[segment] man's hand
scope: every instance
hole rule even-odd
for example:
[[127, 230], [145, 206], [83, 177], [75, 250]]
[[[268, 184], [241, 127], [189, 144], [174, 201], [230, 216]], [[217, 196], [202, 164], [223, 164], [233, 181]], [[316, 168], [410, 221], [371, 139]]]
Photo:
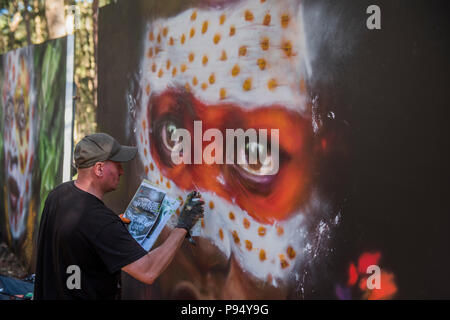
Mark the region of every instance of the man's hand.
[[204, 206], [205, 202], [201, 199], [201, 195], [197, 191], [193, 191], [187, 195], [186, 201], [183, 207], [178, 220], [177, 228], [182, 228], [187, 229], [188, 235], [190, 230], [201, 217], [202, 219], [204, 212]]

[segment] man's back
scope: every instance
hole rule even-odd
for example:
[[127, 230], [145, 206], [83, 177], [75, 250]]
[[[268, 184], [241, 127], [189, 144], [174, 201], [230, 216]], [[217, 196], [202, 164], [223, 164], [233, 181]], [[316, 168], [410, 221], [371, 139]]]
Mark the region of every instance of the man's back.
[[[117, 292], [117, 286], [121, 268], [147, 254], [130, 235], [119, 217], [106, 207], [102, 201], [93, 195], [76, 187], [73, 180], [60, 185], [48, 195], [42, 215], [38, 240], [35, 293], [35, 299], [114, 299]], [[72, 281], [79, 275], [79, 288], [73, 287], [78, 281]]]

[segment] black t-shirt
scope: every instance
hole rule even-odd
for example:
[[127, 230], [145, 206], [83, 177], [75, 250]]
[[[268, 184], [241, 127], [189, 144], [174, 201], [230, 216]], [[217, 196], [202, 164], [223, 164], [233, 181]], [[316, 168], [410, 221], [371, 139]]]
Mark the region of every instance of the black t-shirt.
[[[93, 195], [76, 187], [73, 180], [62, 184], [55, 188], [47, 197], [41, 219], [39, 231], [34, 299], [115, 299], [117, 292], [121, 268], [139, 259], [147, 253], [132, 237], [119, 217], [104, 205], [102, 201]], [[79, 282], [80, 289], [75, 288]]]

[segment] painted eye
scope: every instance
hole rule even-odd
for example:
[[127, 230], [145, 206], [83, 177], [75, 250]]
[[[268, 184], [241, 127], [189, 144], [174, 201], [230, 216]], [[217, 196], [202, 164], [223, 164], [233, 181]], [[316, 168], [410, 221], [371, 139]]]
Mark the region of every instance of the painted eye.
[[270, 146], [254, 141], [247, 141], [244, 148], [240, 148], [240, 150], [237, 150], [237, 163], [240, 167], [240, 168], [253, 175], [264, 176], [273, 174], [274, 170], [274, 162], [275, 160], [272, 156], [270, 150]]
[[172, 151], [176, 150], [177, 146], [180, 142], [172, 140], [173, 135], [178, 129], [177, 125], [174, 122], [168, 121], [162, 126], [161, 131], [161, 138], [164, 145], [168, 150], [172, 152]]
[[14, 105], [11, 99], [9, 99], [6, 104], [5, 120], [8, 125], [12, 125], [12, 122], [14, 118]]
[[25, 112], [24, 103], [23, 99], [20, 99], [18, 103], [18, 111], [16, 115], [16, 117], [20, 130], [24, 130], [26, 125], [26, 121]]

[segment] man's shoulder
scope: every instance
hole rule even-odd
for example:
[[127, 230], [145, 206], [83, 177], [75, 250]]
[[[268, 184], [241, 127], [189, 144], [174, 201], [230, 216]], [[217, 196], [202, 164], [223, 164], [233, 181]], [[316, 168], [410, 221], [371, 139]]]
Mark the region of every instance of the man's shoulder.
[[68, 189], [72, 189], [73, 187], [73, 182], [72, 180], [70, 181], [64, 182], [56, 186], [49, 194], [61, 192], [66, 191]]
[[73, 181], [66, 181], [68, 182], [64, 182], [58, 185], [54, 188], [48, 193], [47, 199], [50, 199], [58, 195], [62, 194], [66, 194], [69, 190], [73, 188]]

